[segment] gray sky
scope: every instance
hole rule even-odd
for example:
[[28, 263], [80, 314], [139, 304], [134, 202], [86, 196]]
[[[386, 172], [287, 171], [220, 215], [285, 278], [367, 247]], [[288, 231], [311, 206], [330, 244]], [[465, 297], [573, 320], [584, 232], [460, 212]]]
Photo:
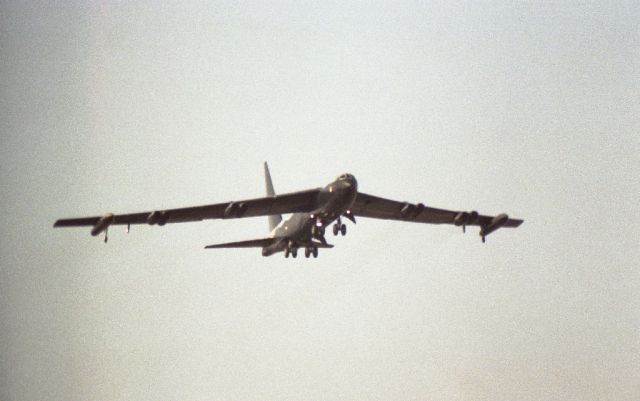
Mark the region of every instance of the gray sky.
[[[0, 178], [3, 233], [0, 242], [0, 399], [5, 400], [238, 400], [361, 399], [626, 400], [640, 399], [640, 261], [638, 195], [640, 191], [640, 7], [634, 2], [527, 5], [416, 3], [198, 3], [133, 4], [72, 2], [3, 2], [0, 6]], [[476, 231], [362, 219], [317, 260], [261, 258], [259, 250], [203, 251], [204, 244], [261, 237], [267, 230], [266, 218], [133, 228], [129, 236], [114, 228], [107, 247], [85, 229], [53, 230], [56, 218], [196, 205], [263, 195], [262, 161], [269, 160], [277, 192], [321, 186], [343, 171], [356, 174], [361, 191], [440, 207], [509, 214], [527, 220], [518, 230], [499, 230], [482, 245]]]

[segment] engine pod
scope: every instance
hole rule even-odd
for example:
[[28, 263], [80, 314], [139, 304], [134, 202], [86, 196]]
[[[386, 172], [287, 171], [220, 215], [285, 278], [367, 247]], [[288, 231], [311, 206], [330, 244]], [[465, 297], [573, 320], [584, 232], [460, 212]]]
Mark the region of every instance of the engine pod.
[[508, 215], [503, 213], [498, 215], [493, 218], [489, 224], [481, 228], [480, 232], [480, 236], [485, 236], [495, 231], [504, 225], [508, 219]]
[[234, 202], [230, 202], [228, 206], [225, 209], [223, 215], [224, 218], [242, 217], [246, 211], [247, 210], [247, 206], [245, 203], [241, 202], [238, 203]]
[[112, 223], [114, 219], [114, 215], [110, 213], [108, 213], [99, 219], [96, 223], [91, 230], [91, 234], [92, 236], [96, 236], [107, 229], [110, 224], [112, 224]]
[[424, 209], [425, 208], [424, 204], [420, 203], [416, 205], [411, 204], [407, 202], [404, 205], [400, 211], [401, 216], [404, 218], [414, 218], [418, 216]]
[[467, 220], [468, 220], [469, 214], [466, 212], [459, 212], [454, 218], [454, 225], [459, 226], [466, 224]]
[[163, 211], [154, 211], [149, 214], [147, 218], [147, 222], [149, 225], [153, 225], [157, 224], [161, 226], [165, 225], [167, 222], [169, 216], [167, 212]]

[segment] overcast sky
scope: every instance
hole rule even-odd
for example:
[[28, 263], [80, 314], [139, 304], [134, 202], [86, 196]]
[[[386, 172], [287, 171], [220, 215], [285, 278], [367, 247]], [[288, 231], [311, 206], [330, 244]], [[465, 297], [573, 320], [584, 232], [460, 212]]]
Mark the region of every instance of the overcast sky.
[[[0, 399], [5, 400], [470, 400], [640, 400], [640, 134], [640, 8], [636, 2], [529, 4], [407, 2], [259, 2], [253, 3], [193, 2], [5, 2], [0, 3], [0, 197], [3, 229], [0, 238]], [[463, 235], [459, 228], [361, 219], [317, 259], [262, 258], [259, 250], [202, 250], [205, 244], [264, 237], [267, 218], [132, 228], [130, 235], [113, 227], [108, 245], [89, 235], [89, 228], [52, 229], [57, 218], [197, 205], [264, 195], [262, 161], [269, 161], [276, 191], [287, 192], [324, 185], [343, 172], [354, 173], [363, 192], [445, 208], [509, 214], [526, 220], [520, 228], [499, 230], [482, 244], [475, 228]]]

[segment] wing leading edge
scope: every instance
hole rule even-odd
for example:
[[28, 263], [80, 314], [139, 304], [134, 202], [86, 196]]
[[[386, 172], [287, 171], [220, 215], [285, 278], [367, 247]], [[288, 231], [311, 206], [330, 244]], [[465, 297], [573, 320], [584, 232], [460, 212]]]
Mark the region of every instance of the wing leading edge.
[[450, 224], [463, 227], [470, 226], [481, 226], [480, 234], [483, 238], [487, 235], [501, 227], [519, 227], [524, 221], [520, 219], [511, 219], [505, 214], [494, 216], [481, 215], [474, 211], [454, 211], [429, 207], [422, 204], [413, 204], [406, 202], [400, 202], [358, 192], [357, 196], [351, 211], [355, 216], [422, 223], [435, 224]]
[[312, 211], [315, 207], [318, 194], [321, 189], [311, 189], [303, 191], [273, 196], [240, 201], [234, 201], [208, 205], [126, 214], [108, 214], [101, 216], [61, 219], [54, 222], [54, 227], [93, 226], [92, 235], [96, 235], [103, 231], [110, 225], [127, 225], [136, 224], [163, 225], [169, 223], [175, 223], [201, 221], [207, 219], [223, 219], [252, 217]]

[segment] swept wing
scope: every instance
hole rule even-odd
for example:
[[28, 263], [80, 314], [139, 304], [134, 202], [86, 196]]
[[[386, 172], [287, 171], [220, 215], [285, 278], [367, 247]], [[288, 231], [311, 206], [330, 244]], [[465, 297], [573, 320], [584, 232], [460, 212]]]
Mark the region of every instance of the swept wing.
[[518, 227], [524, 220], [510, 218], [505, 214], [500, 214], [496, 216], [482, 215], [474, 211], [454, 211], [430, 207], [424, 205], [420, 203], [414, 204], [387, 199], [359, 192], [358, 193], [351, 211], [355, 216], [433, 224], [450, 224], [458, 226], [481, 226], [480, 236], [485, 236], [501, 227]]
[[212, 219], [239, 218], [283, 214], [301, 212], [309, 212], [313, 210], [316, 204], [316, 200], [320, 189], [312, 189], [303, 191], [273, 196], [240, 201], [234, 201], [215, 204], [191, 207], [151, 211], [127, 214], [109, 214], [101, 216], [61, 219], [54, 222], [54, 227], [85, 226], [95, 226], [91, 234], [96, 235], [111, 225], [150, 224], [163, 225], [169, 223], [191, 222]]

